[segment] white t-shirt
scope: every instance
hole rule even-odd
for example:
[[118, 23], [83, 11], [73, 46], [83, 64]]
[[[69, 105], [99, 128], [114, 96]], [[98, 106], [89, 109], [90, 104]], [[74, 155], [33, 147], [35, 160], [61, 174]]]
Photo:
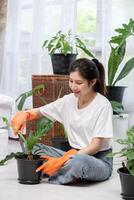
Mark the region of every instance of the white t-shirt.
[[112, 118], [112, 110], [110, 102], [102, 95], [98, 93], [94, 99], [89, 105], [84, 108], [80, 109], [79, 110], [77, 106], [78, 104], [78, 98], [75, 97], [73, 93], [71, 93], [55, 101], [44, 106], [40, 107], [40, 112], [45, 116], [54, 121], [57, 121], [63, 124], [67, 133], [68, 137], [68, 140], [70, 144], [73, 148], [80, 149], [85, 147], [90, 144], [91, 141], [93, 137], [101, 137], [105, 138], [104, 143], [101, 149], [99, 150], [105, 150], [110, 148], [111, 146], [111, 138], [113, 137]]

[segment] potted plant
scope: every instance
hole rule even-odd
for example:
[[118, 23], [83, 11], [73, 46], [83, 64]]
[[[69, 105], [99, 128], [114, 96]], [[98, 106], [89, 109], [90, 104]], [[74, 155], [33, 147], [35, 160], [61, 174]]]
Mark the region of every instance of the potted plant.
[[52, 64], [53, 66], [53, 70], [54, 74], [68, 74], [68, 71], [70, 63], [74, 61], [76, 58], [77, 54], [76, 49], [74, 46], [75, 45], [73, 40], [71, 36], [71, 31], [70, 31], [66, 34], [62, 33], [62, 31], [58, 31], [50, 40], [45, 40], [42, 47], [44, 48], [44, 47], [48, 49], [48, 52], [51, 57]]
[[71, 63], [72, 62], [76, 59], [77, 53], [77, 48], [79, 48], [85, 52], [87, 54], [93, 57], [94, 57], [87, 48], [83, 41], [77, 36], [72, 37], [71, 30], [69, 30], [67, 34], [62, 33], [62, 31], [60, 30], [49, 40], [45, 40], [42, 46], [44, 49], [44, 47], [48, 49], [48, 52], [51, 57], [53, 68], [54, 75], [55, 74], [68, 74], [69, 67]]
[[22, 152], [13, 153], [15, 152], [13, 152], [8, 155], [2, 160], [0, 161], [0, 165], [4, 165], [7, 161], [13, 158], [16, 158], [17, 162], [18, 173], [18, 177], [19, 183], [26, 184], [36, 184], [40, 183], [41, 178], [41, 174], [40, 172], [36, 172], [37, 167], [39, 167], [43, 162], [39, 155], [33, 154], [32, 150], [33, 150], [34, 145], [41, 140], [41, 139], [49, 130], [53, 126], [53, 122], [50, 120], [46, 118], [42, 118], [37, 124], [36, 131], [32, 132], [32, 130], [29, 135], [25, 137], [21, 134], [23, 133], [19, 133], [20, 143], [22, 148]]
[[[109, 42], [111, 50], [110, 55], [108, 61], [108, 81], [107, 92], [107, 96], [109, 100], [114, 100], [120, 102], [122, 102], [122, 99], [125, 88], [124, 86], [116, 86], [117, 82], [121, 80], [127, 76], [131, 71], [134, 67], [134, 57], [130, 58], [124, 65], [122, 63], [124, 59], [126, 52], [126, 47], [127, 39], [134, 35], [134, 20], [132, 19], [130, 19], [128, 24], [123, 24], [122, 27], [115, 30], [117, 34], [116, 36], [113, 36]], [[119, 72], [120, 66], [122, 66], [122, 69], [120, 73]]]
[[123, 199], [134, 199], [134, 192], [133, 188], [134, 182], [134, 126], [133, 126], [127, 131], [126, 138], [124, 139], [117, 139], [116, 142], [124, 146], [123, 147], [119, 152], [112, 153], [107, 155], [110, 157], [113, 156], [126, 157], [126, 161], [122, 163], [122, 167], [117, 170], [118, 173], [120, 177], [121, 187], [121, 194]]

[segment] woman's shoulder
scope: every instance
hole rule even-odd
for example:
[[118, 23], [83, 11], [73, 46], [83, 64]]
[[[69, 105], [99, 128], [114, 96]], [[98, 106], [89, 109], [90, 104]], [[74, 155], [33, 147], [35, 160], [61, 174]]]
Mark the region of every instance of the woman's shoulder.
[[62, 97], [66, 100], [74, 100], [75, 98], [74, 94], [72, 93], [70, 93], [65, 95]]
[[109, 100], [103, 95], [99, 93], [97, 93], [97, 100], [99, 105], [108, 106], [112, 107], [111, 106], [111, 104]]
[[65, 103], [67, 103], [65, 102], [70, 103], [75, 101], [75, 97], [74, 97], [73, 93], [68, 93], [70, 94], [67, 94], [62, 97], [61, 97], [58, 99], [57, 100], [61, 102]]

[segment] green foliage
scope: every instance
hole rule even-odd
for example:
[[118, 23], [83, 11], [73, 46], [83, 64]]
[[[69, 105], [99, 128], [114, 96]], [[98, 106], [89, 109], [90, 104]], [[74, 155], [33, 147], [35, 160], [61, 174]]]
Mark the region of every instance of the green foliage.
[[55, 36], [54, 36], [49, 40], [45, 40], [42, 47], [44, 48], [44, 47], [48, 49], [48, 53], [51, 55], [55, 54], [56, 53], [60, 53], [66, 55], [74, 52], [75, 50], [75, 54], [77, 52], [77, 48], [78, 48], [85, 52], [89, 57], [94, 58], [93, 54], [90, 51], [86, 46], [84, 42], [84, 41], [81, 40], [78, 36], [74, 36], [74, 38], [72, 38], [71, 30], [68, 30], [70, 31], [66, 34], [63, 34], [61, 30], [57, 32]]
[[96, 58], [95, 57], [90, 51], [85, 44], [80, 38], [76, 37], [76, 47], [79, 48], [86, 54], [90, 57], [92, 58]]
[[132, 126], [127, 132], [127, 138], [125, 139], [117, 139], [116, 142], [122, 145], [124, 145], [124, 147], [118, 152], [108, 154], [109, 157], [116, 156], [114, 155], [119, 155], [121, 157], [125, 156], [127, 159], [127, 164], [126, 166], [131, 175], [133, 175], [134, 177], [134, 126]]
[[23, 109], [24, 104], [27, 98], [33, 95], [34, 94], [36, 94], [41, 91], [45, 89], [45, 86], [43, 84], [39, 84], [41, 85], [38, 85], [31, 90], [27, 92], [25, 92], [20, 95], [19, 96], [16, 100], [17, 106], [17, 107], [19, 111]]
[[124, 108], [122, 104], [116, 101], [111, 101], [111, 105], [113, 110], [113, 114], [115, 114], [119, 115], [123, 113], [124, 113]]
[[[42, 137], [46, 135], [48, 131], [52, 128], [53, 124], [53, 122], [47, 118], [46, 117], [42, 117], [37, 123], [36, 129], [35, 131], [31, 131], [29, 135], [26, 137], [23, 136], [22, 133], [17, 134], [19, 135], [20, 144], [22, 148], [23, 152], [12, 153], [8, 155], [2, 160], [0, 161], [0, 165], [4, 165], [6, 161], [10, 160], [11, 159], [16, 157], [17, 156], [22, 156], [27, 155], [27, 158], [31, 159], [33, 157], [32, 152], [32, 150], [35, 144], [40, 141]], [[40, 92], [44, 91], [45, 87], [43, 84], [41, 84], [35, 87], [31, 90], [22, 94], [16, 99], [17, 105], [18, 110], [22, 110], [25, 102], [27, 98], [35, 94], [39, 96]], [[5, 123], [9, 128], [10, 126], [10, 125], [7, 119], [7, 118], [4, 117], [2, 118]], [[43, 99], [41, 99], [44, 103], [45, 105], [45, 100]]]
[[4, 158], [4, 159], [0, 161], [0, 166], [3, 166], [7, 161], [12, 159], [18, 156], [23, 156], [24, 154], [25, 153], [21, 152], [14, 153], [13, 152], [11, 153]]
[[71, 36], [71, 30], [68, 30], [70, 31], [66, 34], [63, 34], [61, 30], [57, 32], [55, 36], [54, 36], [49, 40], [45, 40], [42, 47], [44, 48], [44, 47], [48, 49], [49, 54], [52, 55], [55, 53], [60, 53], [66, 55], [69, 53], [69, 54], [72, 53], [73, 53], [73, 42]]
[[132, 19], [130, 19], [128, 24], [122, 24], [122, 27], [115, 30], [116, 31], [118, 35], [112, 37], [110, 41], [109, 42], [111, 49], [110, 58], [109, 56], [108, 65], [108, 85], [114, 85], [120, 80], [126, 77], [131, 71], [134, 67], [134, 57], [133, 57], [129, 60], [126, 63], [123, 67], [122, 70], [116, 78], [116, 75], [118, 72], [119, 67], [123, 60], [126, 52], [126, 43], [127, 39], [131, 36], [134, 36], [134, 20]]
[[10, 125], [8, 119], [6, 117], [2, 117], [3, 122], [5, 123], [8, 128]]
[[32, 132], [31, 130], [31, 133], [26, 137], [25, 137], [20, 133], [19, 132], [19, 136], [22, 141], [24, 145], [24, 152], [20, 152], [14, 153], [13, 152], [8, 155], [2, 160], [0, 162], [0, 166], [4, 165], [7, 161], [13, 159], [11, 158], [20, 157], [27, 156], [27, 159], [29, 159], [33, 158], [33, 154], [32, 151], [35, 144], [40, 141], [42, 137], [46, 135], [49, 130], [53, 127], [53, 122], [50, 120], [44, 117], [37, 123], [36, 131]]
[[88, 34], [90, 33], [94, 33], [96, 29], [96, 3], [93, 2], [95, 1], [80, 1], [78, 2], [77, 13], [77, 22], [76, 26], [77, 32], [82, 32], [80, 33], [87, 32]]
[[53, 122], [47, 118], [45, 117], [43, 117], [37, 124], [37, 126], [36, 131], [33, 132], [31, 131], [27, 139], [26, 140], [22, 140], [24, 141], [27, 154], [32, 154], [32, 150], [34, 145], [38, 143], [36, 142], [39, 142], [43, 136], [45, 136], [49, 130], [53, 127]]

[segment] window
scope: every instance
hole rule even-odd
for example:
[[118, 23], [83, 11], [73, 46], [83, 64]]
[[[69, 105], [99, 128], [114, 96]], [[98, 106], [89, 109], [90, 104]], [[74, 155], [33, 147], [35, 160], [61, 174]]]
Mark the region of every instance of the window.
[[96, 25], [96, 21], [97, 5], [97, 1], [95, 0], [90, 0], [92, 1], [86, 0], [78, 0], [77, 3], [77, 10], [76, 27], [76, 31], [78, 34], [83, 36], [87, 41], [90, 47], [95, 45], [95, 41]]

